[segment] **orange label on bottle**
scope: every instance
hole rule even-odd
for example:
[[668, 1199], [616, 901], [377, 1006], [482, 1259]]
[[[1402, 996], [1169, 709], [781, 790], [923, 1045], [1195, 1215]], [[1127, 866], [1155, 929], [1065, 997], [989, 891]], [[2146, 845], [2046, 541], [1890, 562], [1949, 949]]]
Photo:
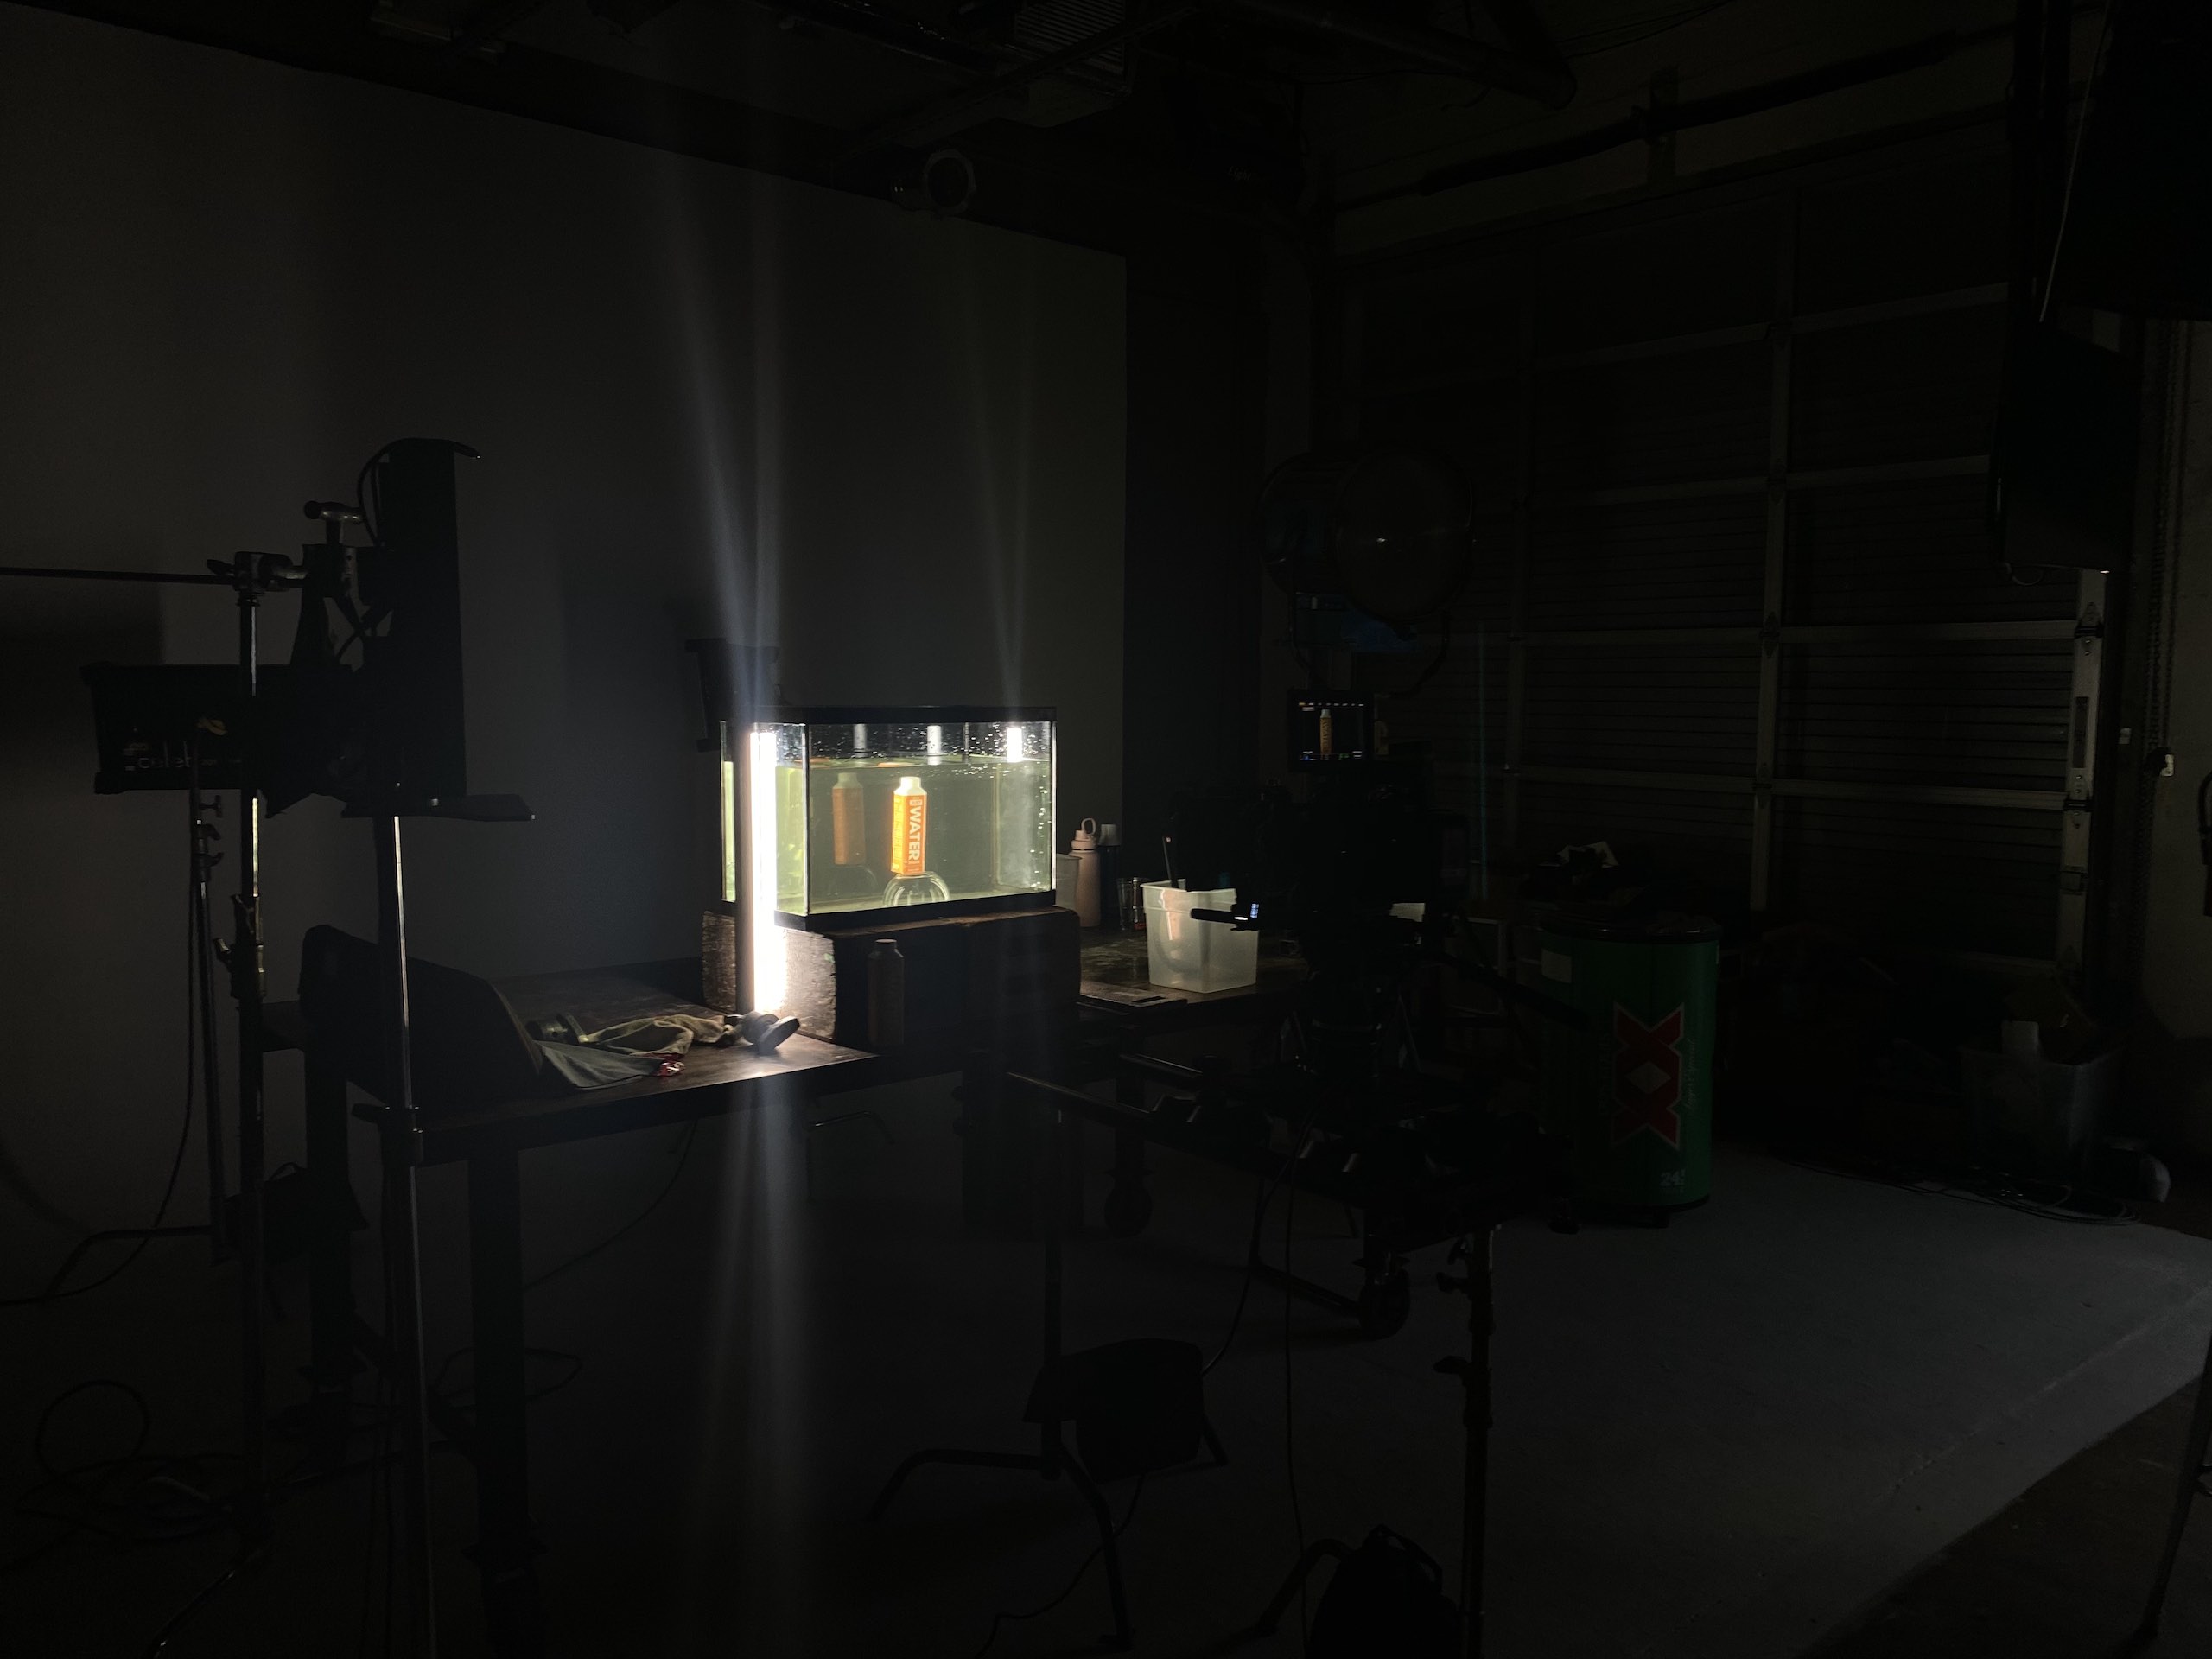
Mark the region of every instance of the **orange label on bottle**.
[[909, 791], [902, 785], [893, 796], [893, 816], [891, 865], [893, 876], [913, 876], [924, 874], [926, 867], [926, 793], [918, 789]]

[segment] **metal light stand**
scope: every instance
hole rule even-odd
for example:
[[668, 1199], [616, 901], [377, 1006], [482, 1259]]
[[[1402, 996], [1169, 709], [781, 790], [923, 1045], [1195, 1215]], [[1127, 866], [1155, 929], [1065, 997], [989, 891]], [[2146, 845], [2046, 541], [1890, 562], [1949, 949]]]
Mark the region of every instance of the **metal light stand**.
[[[1464, 1292], [1470, 1298], [1468, 1357], [1448, 1356], [1435, 1362], [1435, 1371], [1459, 1376], [1463, 1384], [1465, 1437], [1459, 1650], [1463, 1659], [1480, 1659], [1484, 1649], [1484, 1573], [1486, 1548], [1488, 1445], [1492, 1421], [1490, 1349], [1494, 1330], [1493, 1243], [1498, 1222], [1492, 1218], [1452, 1245], [1449, 1261], [1469, 1262], [1465, 1276], [1440, 1272], [1434, 1280], [1440, 1290]], [[1309, 1545], [1259, 1618], [1233, 1640], [1239, 1644], [1271, 1636], [1313, 1569], [1325, 1558], [1349, 1560], [1354, 1551], [1338, 1540], [1324, 1537]], [[1481, 1239], [1478, 1260], [1475, 1237]]]
[[416, 1175], [422, 1161], [422, 1132], [412, 1084], [402, 836], [398, 813], [387, 809], [372, 817], [376, 871], [383, 1013], [391, 1051], [392, 1098], [385, 1102], [380, 1143], [383, 1152], [383, 1232], [389, 1301], [385, 1337], [397, 1374], [392, 1408], [399, 1421], [401, 1463], [394, 1559], [405, 1564], [401, 1592], [402, 1651], [429, 1656], [436, 1654], [434, 1573], [429, 1547], [428, 1383], [424, 1360]]
[[210, 1243], [211, 1265], [219, 1265], [230, 1254], [224, 1215], [226, 1178], [222, 1151], [223, 1131], [213, 982], [208, 956], [213, 931], [208, 888], [212, 866], [221, 859], [210, 844], [220, 833], [207, 818], [219, 808], [219, 797], [203, 797], [200, 785], [200, 749], [196, 741], [189, 748], [188, 823], [188, 929], [193, 944], [188, 970], [189, 1016], [200, 1049], [203, 1140], [207, 1169], [207, 1219], [204, 1223], [101, 1230], [82, 1237], [48, 1281], [41, 1299], [59, 1295], [80, 1261], [96, 1246], [111, 1243], [206, 1235]]
[[1490, 1346], [1495, 1329], [1493, 1293], [1495, 1222], [1479, 1229], [1479, 1262], [1473, 1235], [1453, 1246], [1451, 1260], [1466, 1259], [1469, 1270], [1463, 1277], [1439, 1272], [1435, 1280], [1440, 1289], [1463, 1292], [1469, 1297], [1470, 1353], [1465, 1359], [1453, 1355], [1435, 1362], [1435, 1370], [1460, 1376], [1465, 1394], [1463, 1414], [1465, 1440], [1460, 1617], [1463, 1659], [1481, 1659], [1484, 1640], [1488, 1445], [1492, 1421]]
[[190, 750], [190, 908], [193, 944], [191, 977], [202, 1055], [204, 1123], [207, 1170], [208, 1228], [212, 1262], [218, 1265], [230, 1255], [222, 1217], [226, 1184], [222, 1149], [223, 1130], [213, 950], [214, 927], [210, 893], [212, 873], [223, 856], [213, 846], [221, 833], [211, 819], [220, 809], [220, 795], [202, 796], [200, 783], [200, 749], [196, 741]]
[[[208, 574], [0, 566], [0, 576], [226, 587], [235, 593], [238, 608], [238, 661], [240, 695], [238, 775], [239, 887], [233, 899], [233, 937], [226, 949], [219, 945], [237, 1007], [238, 1057], [238, 1217], [235, 1246], [239, 1259], [241, 1472], [235, 1516], [242, 1561], [262, 1552], [269, 1535], [266, 1470], [266, 1392], [262, 1307], [264, 1296], [263, 1048], [264, 958], [258, 885], [259, 809], [257, 744], [257, 616], [264, 594], [297, 584], [298, 570], [283, 556], [241, 551], [228, 561], [208, 561]], [[222, 1235], [219, 1149], [210, 1149], [211, 1174], [218, 1184], [210, 1194], [210, 1233], [219, 1250]], [[204, 892], [206, 872], [200, 861], [200, 821], [194, 812], [194, 895]], [[204, 1033], [212, 1027], [212, 999], [202, 1016]]]
[[257, 1554], [269, 1537], [266, 1457], [266, 1388], [263, 1313], [266, 1268], [263, 1236], [265, 1131], [263, 1090], [265, 964], [259, 889], [260, 809], [257, 747], [257, 626], [262, 593], [297, 580], [289, 559], [240, 553], [232, 563], [232, 579], [237, 596], [242, 734], [238, 766], [238, 888], [233, 898], [233, 935], [227, 951], [219, 950], [227, 966], [238, 1014], [238, 1113], [239, 1210], [236, 1243], [239, 1263], [242, 1392], [242, 1471], [238, 1525], [242, 1551]]

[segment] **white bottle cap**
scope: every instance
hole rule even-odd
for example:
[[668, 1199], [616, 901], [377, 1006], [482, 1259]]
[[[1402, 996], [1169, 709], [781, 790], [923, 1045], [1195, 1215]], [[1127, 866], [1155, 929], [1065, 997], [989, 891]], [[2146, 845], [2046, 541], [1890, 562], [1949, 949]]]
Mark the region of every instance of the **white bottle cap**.
[[919, 775], [902, 775], [899, 788], [919, 790], [921, 786]]

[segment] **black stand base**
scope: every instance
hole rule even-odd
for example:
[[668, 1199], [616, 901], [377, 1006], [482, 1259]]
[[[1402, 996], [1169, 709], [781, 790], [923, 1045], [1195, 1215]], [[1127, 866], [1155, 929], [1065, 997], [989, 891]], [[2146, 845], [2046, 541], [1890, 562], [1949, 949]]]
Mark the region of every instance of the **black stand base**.
[[[1099, 1533], [1115, 1624], [1109, 1644], [1122, 1650], [1130, 1648], [1133, 1639], [1112, 1516], [1103, 1494], [1077, 1461], [1065, 1455], [1052, 1459], [1042, 1454], [1019, 1454], [947, 1448], [933, 1448], [914, 1453], [903, 1461], [878, 1497], [867, 1518], [871, 1522], [879, 1521], [909, 1475], [924, 1465], [940, 1464], [1034, 1472], [1049, 1480], [1063, 1469], [1090, 1509]], [[1209, 1426], [1205, 1433], [1218, 1460], [1226, 1461]]]
[[1351, 1548], [1335, 1539], [1323, 1538], [1314, 1541], [1297, 1561], [1275, 1595], [1253, 1624], [1233, 1638], [1230, 1645], [1240, 1645], [1272, 1636], [1278, 1628], [1282, 1616], [1322, 1558], [1332, 1557], [1341, 1561], [1351, 1556]]

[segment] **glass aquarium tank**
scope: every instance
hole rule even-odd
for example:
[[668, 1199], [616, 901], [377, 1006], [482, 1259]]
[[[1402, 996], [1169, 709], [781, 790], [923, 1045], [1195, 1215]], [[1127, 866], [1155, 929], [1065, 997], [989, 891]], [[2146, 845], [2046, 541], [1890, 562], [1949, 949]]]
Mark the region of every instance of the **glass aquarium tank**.
[[953, 914], [1049, 906], [1053, 899], [1054, 718], [1052, 709], [957, 707], [930, 709], [830, 709], [786, 711], [751, 727], [751, 820], [765, 830], [772, 823], [774, 914], [782, 925], [817, 930], [865, 925], [872, 915], [897, 912]]

